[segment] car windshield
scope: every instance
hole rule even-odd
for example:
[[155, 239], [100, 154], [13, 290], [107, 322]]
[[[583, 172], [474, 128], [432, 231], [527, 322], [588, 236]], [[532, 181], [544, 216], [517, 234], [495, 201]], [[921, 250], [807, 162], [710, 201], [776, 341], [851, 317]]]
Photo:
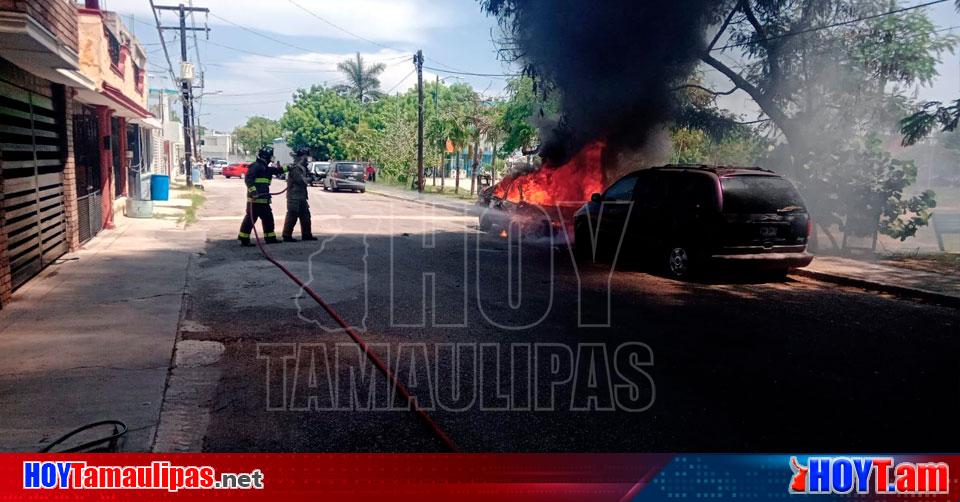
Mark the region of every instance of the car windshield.
[[727, 213], [764, 213], [787, 212], [804, 208], [803, 202], [793, 185], [786, 179], [774, 176], [732, 176], [720, 178], [723, 189], [723, 211]]
[[342, 163], [337, 165], [337, 172], [363, 172], [363, 165], [358, 163]]

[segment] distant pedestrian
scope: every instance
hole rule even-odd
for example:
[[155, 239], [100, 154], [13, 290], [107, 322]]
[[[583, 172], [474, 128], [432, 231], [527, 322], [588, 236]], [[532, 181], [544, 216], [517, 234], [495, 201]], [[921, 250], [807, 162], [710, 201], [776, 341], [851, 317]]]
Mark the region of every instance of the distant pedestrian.
[[309, 148], [298, 148], [291, 153], [295, 160], [287, 172], [287, 210], [282, 232], [282, 237], [285, 242], [296, 242], [292, 235], [293, 229], [299, 219], [302, 240], [318, 240], [312, 234], [310, 211], [308, 201], [307, 167], [309, 159]]
[[366, 174], [367, 180], [371, 182], [375, 182], [376, 178], [376, 170], [373, 165], [372, 163], [367, 163], [366, 168]]

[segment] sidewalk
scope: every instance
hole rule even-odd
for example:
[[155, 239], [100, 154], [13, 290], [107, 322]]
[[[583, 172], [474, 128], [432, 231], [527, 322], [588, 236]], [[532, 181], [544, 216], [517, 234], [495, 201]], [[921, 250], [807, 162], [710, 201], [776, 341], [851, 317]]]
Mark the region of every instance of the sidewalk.
[[[460, 199], [455, 197], [428, 192], [432, 188], [428, 184], [423, 194], [394, 185], [386, 185], [378, 183], [366, 183], [366, 191], [370, 193], [395, 199], [415, 202], [427, 204], [442, 208], [474, 215], [479, 214], [480, 208], [476, 204], [476, 198], [468, 199]], [[466, 192], [469, 193], [468, 187]]]
[[793, 270], [794, 274], [834, 283], [858, 287], [930, 301], [949, 306], [960, 307], [960, 276], [920, 271], [871, 262], [831, 256], [817, 256], [809, 266], [801, 269]]
[[[69, 253], [14, 293], [13, 299], [0, 313], [0, 451], [37, 451], [60, 435], [87, 423], [107, 419], [123, 420], [129, 429], [122, 451], [150, 451], [177, 333], [190, 255], [203, 248], [204, 236], [200, 231], [179, 229], [176, 221], [160, 218], [134, 219], [116, 216], [116, 229], [103, 231], [77, 252]], [[101, 434], [83, 436], [89, 440]]]

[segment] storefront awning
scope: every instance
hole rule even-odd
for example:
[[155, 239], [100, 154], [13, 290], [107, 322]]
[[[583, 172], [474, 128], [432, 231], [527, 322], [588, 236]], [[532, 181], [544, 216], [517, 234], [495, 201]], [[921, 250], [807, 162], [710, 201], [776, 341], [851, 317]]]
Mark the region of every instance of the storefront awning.
[[163, 125], [158, 119], [154, 117], [148, 118], [142, 118], [132, 119], [131, 122], [137, 124], [146, 129], [162, 129]]
[[79, 89], [76, 98], [79, 101], [88, 104], [105, 106], [113, 110], [114, 115], [132, 120], [132, 121], [141, 120], [152, 119], [153, 115], [144, 107], [123, 93], [123, 91], [104, 82], [102, 90], [98, 92], [93, 90]]

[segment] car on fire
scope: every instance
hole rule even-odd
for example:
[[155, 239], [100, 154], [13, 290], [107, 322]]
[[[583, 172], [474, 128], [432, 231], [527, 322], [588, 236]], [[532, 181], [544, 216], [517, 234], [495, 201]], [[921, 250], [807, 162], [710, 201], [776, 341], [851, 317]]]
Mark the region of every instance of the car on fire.
[[246, 162], [241, 162], [228, 165], [222, 169], [222, 175], [228, 179], [232, 177], [243, 177], [247, 174], [250, 163]]
[[582, 258], [605, 256], [635, 257], [661, 267], [674, 277], [685, 278], [720, 264], [739, 264], [767, 269], [785, 274], [788, 269], [807, 266], [814, 257], [805, 249], [812, 230], [812, 220], [799, 193], [789, 181], [771, 171], [757, 168], [692, 165], [669, 165], [631, 172], [617, 180], [602, 193], [593, 194], [590, 201], [577, 211], [574, 218], [575, 253]]
[[479, 190], [477, 205], [482, 208], [479, 218], [479, 229], [484, 232], [499, 230], [503, 236], [516, 231], [526, 237], [551, 237], [558, 241], [564, 239], [569, 232], [563, 232], [564, 225], [572, 222], [575, 211], [580, 207], [582, 203], [559, 203], [539, 204], [529, 201], [528, 180], [524, 175], [512, 176], [508, 175], [496, 184], [483, 187]]
[[316, 161], [309, 164], [307, 170], [307, 181], [310, 186], [314, 186], [323, 185], [329, 169], [330, 167], [330, 162]]

